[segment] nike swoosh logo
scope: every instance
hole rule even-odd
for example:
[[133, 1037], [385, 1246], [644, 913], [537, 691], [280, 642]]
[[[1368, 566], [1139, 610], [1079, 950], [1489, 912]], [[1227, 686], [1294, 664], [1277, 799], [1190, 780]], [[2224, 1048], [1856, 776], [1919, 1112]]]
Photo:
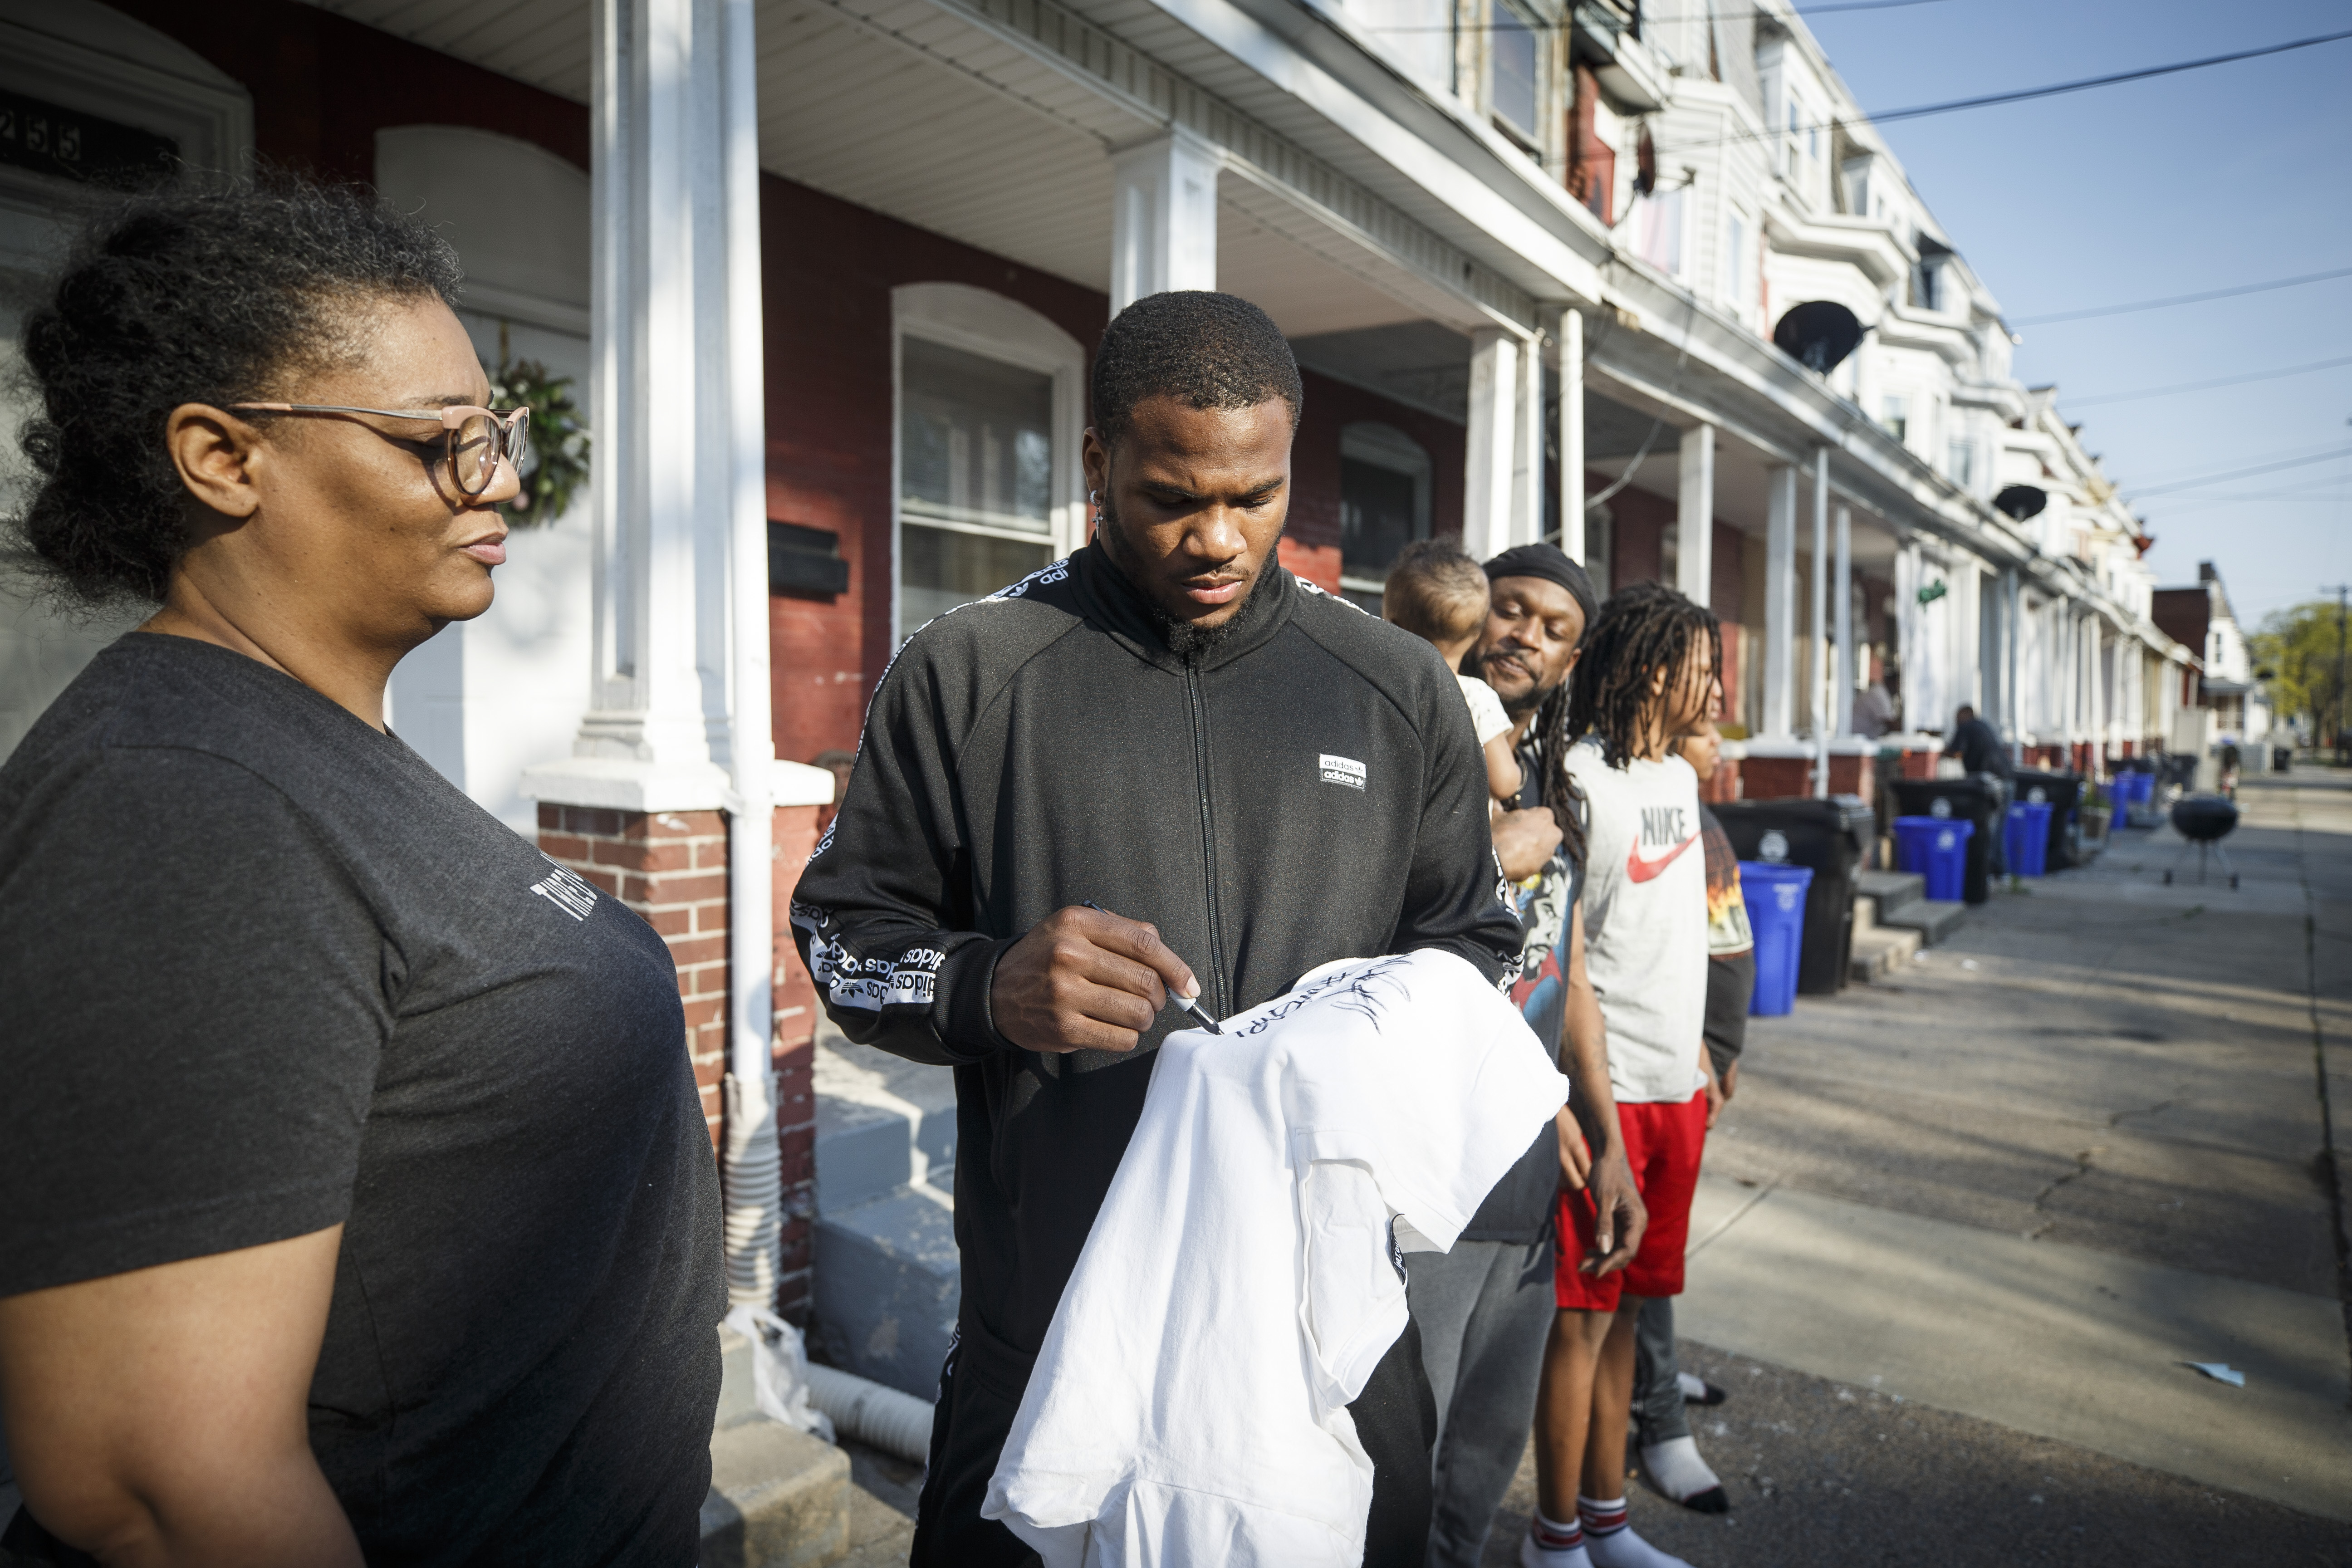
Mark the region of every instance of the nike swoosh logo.
[[1646, 859], [1642, 857], [1638, 843], [1628, 852], [1627, 873], [1632, 882], [1642, 883], [1655, 879], [1682, 854], [1698, 840], [1699, 836], [1695, 834], [1664, 856], [1655, 859]]

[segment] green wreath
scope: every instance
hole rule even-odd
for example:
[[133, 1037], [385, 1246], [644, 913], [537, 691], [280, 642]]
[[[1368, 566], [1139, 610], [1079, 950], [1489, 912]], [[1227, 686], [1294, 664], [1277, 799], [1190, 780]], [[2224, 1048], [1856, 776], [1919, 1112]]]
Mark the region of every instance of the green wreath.
[[551, 375], [544, 364], [534, 361], [509, 361], [503, 358], [491, 378], [493, 401], [501, 410], [528, 405], [530, 411], [528, 456], [520, 476], [521, 490], [504, 509], [516, 527], [533, 527], [551, 522], [562, 515], [588, 474], [590, 434], [572, 393], [573, 378]]

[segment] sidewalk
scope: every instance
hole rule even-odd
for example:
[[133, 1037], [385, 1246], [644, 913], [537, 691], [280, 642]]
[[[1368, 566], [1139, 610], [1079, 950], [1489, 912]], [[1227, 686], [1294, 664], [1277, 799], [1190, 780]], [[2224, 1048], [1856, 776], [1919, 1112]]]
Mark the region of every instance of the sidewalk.
[[[2317, 1067], [2325, 1050], [2339, 1148], [2352, 1096], [2352, 777], [2309, 770], [2243, 789], [2244, 823], [2227, 843], [2242, 885], [2198, 884], [2171, 831], [2126, 833], [2094, 868], [2044, 879], [1974, 911], [1964, 931], [1895, 977], [1752, 1026], [1739, 1096], [1710, 1141], [1679, 1325], [1692, 1357], [1734, 1394], [1697, 1428], [1735, 1502], [1726, 1519], [1702, 1520], [1640, 1493], [1636, 1525], [1697, 1563], [2352, 1563], [2352, 1373]], [[2183, 1362], [2225, 1362], [2247, 1374], [2242, 1390], [2207, 1379]], [[1784, 1506], [1795, 1494], [1829, 1507], [1842, 1525]]]

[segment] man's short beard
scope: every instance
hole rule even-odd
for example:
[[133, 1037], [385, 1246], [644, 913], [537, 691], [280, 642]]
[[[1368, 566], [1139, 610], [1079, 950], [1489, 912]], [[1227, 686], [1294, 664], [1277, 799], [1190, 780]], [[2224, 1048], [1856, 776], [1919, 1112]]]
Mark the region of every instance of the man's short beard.
[[[1557, 687], [1548, 688], [1532, 684], [1527, 691], [1517, 698], [1507, 697], [1497, 689], [1496, 695], [1507, 716], [1516, 721], [1538, 710]], [[1465, 661], [1464, 674], [1485, 679], [1485, 660], [1479, 650], [1474, 648]]]
[[1205, 659], [1240, 626], [1256, 600], [1270, 590], [1277, 574], [1274, 551], [1262, 563], [1242, 606], [1222, 622], [1211, 626], [1174, 616], [1137, 580], [1130, 565], [1131, 552], [1119, 524], [1111, 498], [1106, 493], [1097, 498], [1099, 534], [1111, 563], [1128, 575], [1149, 616], [1171, 650], [1187, 663], [1197, 664]]

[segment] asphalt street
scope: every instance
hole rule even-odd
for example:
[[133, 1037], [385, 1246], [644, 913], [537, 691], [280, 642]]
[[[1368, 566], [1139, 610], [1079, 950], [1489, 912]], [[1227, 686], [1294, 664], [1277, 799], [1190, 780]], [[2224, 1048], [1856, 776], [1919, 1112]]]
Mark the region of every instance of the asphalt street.
[[[2352, 1371], [2328, 1139], [2343, 1146], [2352, 1079], [2352, 775], [2309, 769], [2245, 782], [2242, 826], [2228, 842], [2238, 888], [2167, 830], [2126, 832], [2096, 864], [2005, 891], [1906, 973], [1753, 1025], [1740, 1091], [1710, 1142], [1680, 1321], [1688, 1362], [1733, 1393], [1696, 1430], [1735, 1506], [1707, 1520], [1635, 1489], [1636, 1528], [1696, 1564], [2352, 1563]], [[1510, 1563], [1534, 1492], [1525, 1466], [1487, 1558]], [[2223, 1363], [2246, 1374], [2243, 1388], [2210, 1379], [2189, 1363]]]

